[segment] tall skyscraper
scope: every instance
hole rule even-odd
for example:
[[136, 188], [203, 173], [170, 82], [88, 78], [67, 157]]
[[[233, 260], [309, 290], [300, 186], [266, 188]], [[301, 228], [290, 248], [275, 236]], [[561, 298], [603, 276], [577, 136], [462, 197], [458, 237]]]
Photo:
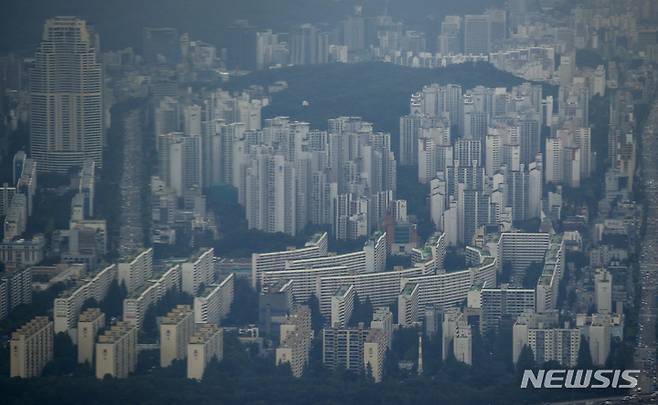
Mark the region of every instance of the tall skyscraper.
[[102, 167], [102, 152], [104, 141], [103, 106], [103, 90], [102, 67], [97, 59], [98, 51], [98, 43], [97, 36], [84, 20], [74, 17], [56, 17], [46, 21], [41, 43], [36, 53], [34, 66], [31, 72], [31, 146], [32, 156], [38, 163], [39, 171], [65, 173], [70, 168], [76, 166], [82, 167], [84, 159], [93, 159], [98, 167]]
[[441, 24], [441, 31], [438, 37], [438, 43], [437, 45], [440, 53], [444, 55], [461, 53], [462, 47], [462, 17], [458, 16], [446, 16]]
[[502, 42], [507, 38], [507, 18], [505, 10], [499, 9], [491, 9], [486, 11], [486, 14], [489, 20], [489, 30], [490, 48], [493, 50], [497, 50], [502, 48]]
[[469, 54], [488, 54], [490, 49], [490, 42], [489, 19], [487, 15], [464, 15], [464, 53]]
[[142, 34], [142, 49], [144, 58], [147, 63], [154, 64], [166, 64], [174, 66], [181, 60], [180, 49], [180, 42], [178, 30], [174, 28], [160, 28], [144, 27]]
[[328, 63], [329, 39], [328, 33], [319, 31], [318, 28], [310, 24], [304, 24], [294, 30], [291, 36], [291, 63], [296, 65], [319, 64]]

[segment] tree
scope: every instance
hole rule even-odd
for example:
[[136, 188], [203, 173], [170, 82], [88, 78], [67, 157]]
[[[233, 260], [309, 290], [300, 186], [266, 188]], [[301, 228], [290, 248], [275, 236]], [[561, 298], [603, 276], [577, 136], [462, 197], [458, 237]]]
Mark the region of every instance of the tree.
[[224, 324], [237, 326], [249, 324], [254, 324], [258, 322], [259, 300], [259, 296], [258, 294], [245, 279], [235, 277], [235, 290], [233, 303], [231, 304], [231, 308], [227, 316], [224, 320]]
[[504, 262], [503, 262], [501, 274], [501, 278], [500, 282], [503, 283], [509, 283], [510, 281], [513, 269], [512, 263], [510, 261], [506, 261]]
[[354, 301], [354, 305], [351, 316], [348, 322], [348, 326], [354, 327], [358, 326], [359, 323], [363, 323], [367, 328], [372, 320], [373, 312], [373, 307], [371, 302], [369, 296], [367, 296], [364, 302], [361, 302], [357, 294], [355, 294]]
[[528, 265], [524, 274], [523, 283], [523, 288], [532, 289], [536, 287], [538, 281], [541, 276], [544, 267], [542, 263], [537, 262], [533, 262]]
[[532, 349], [526, 343], [522, 349], [516, 364], [516, 369], [517, 375], [521, 376], [525, 370], [530, 370], [534, 369], [536, 365], [535, 366], [534, 355]]
[[312, 328], [317, 334], [320, 330], [324, 324], [324, 320], [320, 310], [319, 301], [316, 295], [312, 293], [307, 300], [305, 304], [309, 307], [311, 314], [311, 318]]
[[128, 294], [126, 286], [124, 282], [119, 283], [115, 278], [110, 285], [105, 299], [100, 304], [100, 309], [108, 318], [121, 316], [123, 312], [123, 302]]
[[582, 369], [590, 369], [593, 367], [593, 363], [591, 355], [590, 350], [589, 342], [584, 335], [581, 335], [580, 344], [578, 355], [577, 364], [577, 368]]
[[77, 358], [77, 351], [68, 333], [61, 332], [54, 335], [53, 347], [54, 357], [52, 361], [48, 363], [44, 369], [43, 374], [45, 376], [69, 375], [73, 373], [78, 365], [76, 360]]

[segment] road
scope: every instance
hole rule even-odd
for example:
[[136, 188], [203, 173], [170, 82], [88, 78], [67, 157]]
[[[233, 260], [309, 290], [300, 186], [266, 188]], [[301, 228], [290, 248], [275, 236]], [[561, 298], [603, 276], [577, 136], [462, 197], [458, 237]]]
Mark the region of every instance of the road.
[[644, 393], [656, 390], [656, 328], [657, 306], [658, 253], [656, 249], [658, 242], [658, 158], [658, 102], [655, 102], [650, 113], [642, 132], [642, 143], [640, 152], [642, 177], [645, 193], [644, 207], [646, 214], [646, 232], [642, 241], [640, 253], [640, 288], [641, 304], [639, 312], [639, 335], [634, 359], [635, 367], [641, 370], [639, 385]]
[[144, 245], [144, 234], [142, 218], [143, 207], [142, 186], [144, 173], [143, 132], [139, 111], [135, 109], [126, 113], [123, 119], [123, 127], [124, 131], [123, 138], [123, 154], [122, 169], [120, 185], [120, 202], [121, 206], [120, 217], [119, 244], [118, 249], [120, 257], [131, 256]]

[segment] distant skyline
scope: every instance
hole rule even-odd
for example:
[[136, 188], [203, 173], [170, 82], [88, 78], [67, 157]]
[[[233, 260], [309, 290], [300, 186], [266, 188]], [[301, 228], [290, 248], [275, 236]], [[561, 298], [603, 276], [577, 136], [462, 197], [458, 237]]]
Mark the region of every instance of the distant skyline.
[[394, 0], [281, 0], [275, 1], [253, 0], [237, 1], [231, 0], [145, 0], [138, 2], [127, 0], [116, 0], [109, 2], [94, 0], [11, 0], [3, 4], [3, 11], [0, 15], [0, 52], [17, 52], [23, 54], [33, 53], [40, 39], [41, 29], [47, 18], [57, 15], [74, 15], [84, 19], [95, 27], [102, 39], [101, 49], [115, 49], [140, 46], [141, 31], [144, 26], [161, 27], [173, 27], [221, 47], [222, 30], [237, 19], [245, 19], [258, 28], [269, 28], [285, 32], [293, 25], [309, 22], [336, 22], [352, 11], [355, 4], [364, 4], [364, 13], [368, 15], [382, 14], [387, 2], [389, 14], [406, 21], [417, 29], [434, 26], [429, 16], [436, 17], [436, 28], [438, 32], [441, 16], [449, 14], [462, 14], [482, 12], [488, 7], [503, 5], [503, 0], [465, 0], [457, 2], [445, 0], [412, 0], [408, 1]]

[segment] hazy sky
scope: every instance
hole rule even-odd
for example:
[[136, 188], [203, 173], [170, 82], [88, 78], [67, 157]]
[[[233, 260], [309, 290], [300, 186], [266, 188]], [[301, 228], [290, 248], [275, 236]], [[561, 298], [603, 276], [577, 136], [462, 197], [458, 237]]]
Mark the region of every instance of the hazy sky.
[[[0, 52], [19, 51], [31, 53], [39, 40], [43, 23], [46, 18], [57, 15], [74, 15], [82, 17], [95, 24], [102, 40], [102, 47], [106, 49], [139, 46], [142, 26], [172, 26], [191, 34], [193, 39], [201, 39], [216, 44], [220, 43], [222, 29], [236, 19], [246, 19], [260, 28], [271, 28], [277, 31], [286, 31], [291, 25], [309, 22], [334, 22], [351, 11], [356, 4], [356, 0], [5, 0], [0, 15]], [[422, 29], [434, 25], [438, 18], [446, 14], [459, 14], [480, 12], [490, 5], [499, 4], [504, 0], [360, 0], [367, 14], [380, 14], [387, 2], [391, 15], [405, 20], [413, 28]]]

